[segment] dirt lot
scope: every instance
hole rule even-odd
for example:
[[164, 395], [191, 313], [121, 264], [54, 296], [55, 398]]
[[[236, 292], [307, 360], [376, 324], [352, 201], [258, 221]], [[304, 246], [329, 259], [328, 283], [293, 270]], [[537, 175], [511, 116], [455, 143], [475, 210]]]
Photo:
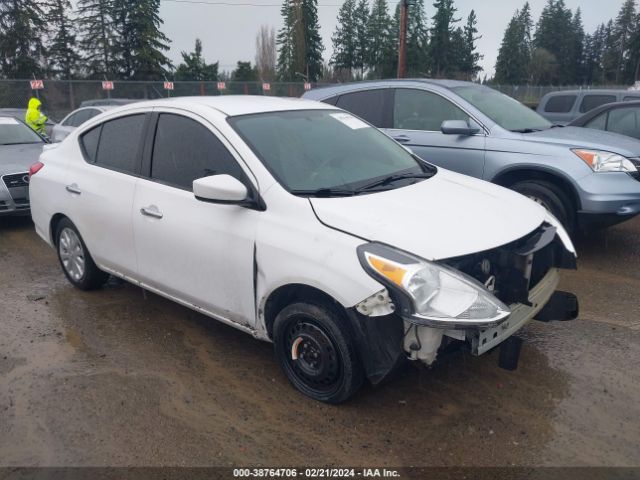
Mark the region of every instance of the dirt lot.
[[0, 220], [0, 466], [37, 466], [288, 465], [415, 466], [438, 465], [640, 465], [640, 219], [579, 241], [579, 271], [564, 275], [562, 288], [577, 293], [582, 305], [578, 321], [547, 324], [533, 322], [524, 330], [525, 343], [518, 371], [499, 370], [495, 353], [477, 359], [460, 352], [443, 359], [432, 370], [410, 367], [393, 381], [378, 388], [364, 388], [350, 403], [337, 407], [316, 403], [294, 391], [278, 368], [270, 345], [125, 283], [112, 282], [103, 290], [87, 293], [74, 290], [63, 277], [53, 252], [37, 237], [29, 220]]

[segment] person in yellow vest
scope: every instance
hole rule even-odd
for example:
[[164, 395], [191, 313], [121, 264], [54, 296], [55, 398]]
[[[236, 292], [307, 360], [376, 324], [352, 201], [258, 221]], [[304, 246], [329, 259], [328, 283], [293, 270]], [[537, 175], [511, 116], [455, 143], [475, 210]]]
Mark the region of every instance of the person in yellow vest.
[[45, 124], [47, 120], [47, 116], [41, 112], [41, 107], [42, 105], [39, 99], [34, 97], [29, 100], [28, 108], [25, 117], [25, 123], [38, 133], [42, 135], [46, 135]]

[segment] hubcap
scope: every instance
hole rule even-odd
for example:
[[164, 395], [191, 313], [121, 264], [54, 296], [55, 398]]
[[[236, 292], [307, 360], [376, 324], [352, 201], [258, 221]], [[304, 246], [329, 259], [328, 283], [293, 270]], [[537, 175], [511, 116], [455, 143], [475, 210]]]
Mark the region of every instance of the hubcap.
[[336, 386], [341, 376], [342, 372], [338, 353], [331, 340], [325, 332], [315, 324], [305, 321], [297, 321], [289, 328], [286, 340], [289, 352], [289, 364], [294, 373], [311, 388], [318, 391], [329, 391]]
[[85, 254], [80, 240], [75, 231], [69, 228], [64, 228], [60, 235], [58, 248], [61, 261], [64, 269], [71, 278], [76, 281], [80, 281], [84, 275], [85, 271]]

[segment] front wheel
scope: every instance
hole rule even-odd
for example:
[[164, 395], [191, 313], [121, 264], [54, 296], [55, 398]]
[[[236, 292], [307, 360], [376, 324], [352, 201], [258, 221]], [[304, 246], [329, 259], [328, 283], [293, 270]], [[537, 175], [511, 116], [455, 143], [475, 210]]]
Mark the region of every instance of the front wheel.
[[564, 193], [554, 185], [548, 182], [531, 180], [516, 183], [509, 188], [527, 197], [542, 206], [554, 216], [565, 228], [570, 233], [573, 231], [575, 222], [575, 213], [572, 211], [570, 202]]
[[68, 280], [76, 287], [82, 290], [92, 290], [100, 287], [108, 280], [108, 274], [98, 269], [91, 256], [75, 225], [69, 219], [65, 218], [58, 223], [56, 231], [56, 242], [58, 258], [64, 273]]
[[274, 325], [274, 343], [276, 356], [284, 372], [295, 387], [307, 396], [320, 401], [335, 404], [343, 402], [355, 393], [360, 387], [365, 377], [350, 334], [345, 324], [346, 319], [333, 309], [322, 305], [296, 303], [286, 307], [277, 315]]

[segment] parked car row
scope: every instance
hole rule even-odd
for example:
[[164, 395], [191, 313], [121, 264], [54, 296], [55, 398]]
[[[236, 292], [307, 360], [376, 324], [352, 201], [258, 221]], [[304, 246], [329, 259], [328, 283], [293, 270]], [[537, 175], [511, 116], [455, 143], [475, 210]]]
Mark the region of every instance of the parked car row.
[[465, 82], [398, 80], [333, 86], [308, 92], [303, 100], [259, 96], [185, 97], [132, 104], [106, 110], [69, 129], [63, 142], [49, 145], [29, 171], [32, 217], [38, 234], [56, 251], [63, 272], [75, 287], [85, 290], [100, 288], [112, 274], [274, 344], [277, 359], [291, 383], [308, 397], [337, 404], [352, 396], [366, 379], [375, 385], [388, 377], [405, 358], [431, 365], [443, 348], [463, 344], [476, 356], [505, 344], [504, 366], [517, 362], [518, 341], [514, 336], [529, 320], [572, 320], [578, 315], [578, 301], [572, 293], [557, 291], [560, 270], [576, 268], [576, 255], [568, 230], [623, 221], [640, 212], [640, 141], [604, 131], [574, 127], [557, 127], [520, 103], [486, 87]]

